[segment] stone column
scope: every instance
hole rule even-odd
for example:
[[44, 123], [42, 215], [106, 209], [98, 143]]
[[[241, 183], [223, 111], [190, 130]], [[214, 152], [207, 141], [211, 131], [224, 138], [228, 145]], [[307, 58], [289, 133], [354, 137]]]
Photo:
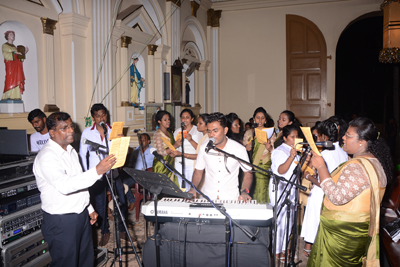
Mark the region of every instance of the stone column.
[[88, 112], [88, 106], [92, 92], [92, 88], [86, 88], [86, 84], [88, 83], [88, 79], [93, 79], [93, 74], [90, 69], [91, 62], [87, 62], [87, 40], [90, 19], [81, 15], [73, 13], [59, 14], [60, 37], [60, 49], [62, 66], [60, 72], [61, 70], [63, 78], [62, 89], [62, 96], [60, 96], [63, 100], [63, 109], [70, 114], [73, 121], [81, 125], [85, 126], [85, 118], [86, 116], [90, 117], [90, 112]]
[[221, 10], [208, 9], [207, 12], [207, 29], [208, 45], [210, 53], [211, 62], [210, 69], [210, 84], [209, 91], [210, 89], [210, 94], [207, 101], [209, 105], [208, 112], [215, 112], [219, 111], [219, 59], [219, 25], [220, 27], [219, 21], [221, 17]]
[[170, 72], [170, 67], [167, 66], [168, 62], [167, 57], [170, 50], [170, 47], [166, 45], [159, 45], [156, 52], [154, 56], [155, 68], [154, 66], [155, 72], [155, 103], [162, 103], [164, 99], [164, 73], [166, 72]]
[[156, 51], [158, 46], [150, 44], [149, 46], [148, 44], [148, 55], [146, 85], [147, 93], [148, 91], [147, 97], [148, 103], [155, 103], [155, 79], [154, 60], [154, 55]]
[[44, 72], [45, 74], [44, 84], [46, 95], [46, 103], [44, 107], [44, 112], [56, 112], [60, 110], [56, 105], [55, 92], [55, 84], [54, 49], [54, 31], [57, 21], [48, 18], [42, 17], [41, 20], [43, 28], [43, 36], [44, 40], [43, 44], [45, 68]]
[[203, 106], [203, 111], [201, 112], [210, 112], [209, 109], [208, 99], [210, 93], [208, 89], [209, 88], [208, 81], [209, 81], [208, 76], [208, 70], [210, 63], [210, 61], [206, 60], [201, 62], [201, 64], [199, 68], [199, 89], [198, 87], [199, 95], [199, 103], [202, 108]]
[[[130, 102], [129, 100], [130, 84], [130, 71], [128, 70], [123, 76], [120, 82], [121, 84], [121, 89], [120, 93], [121, 101], [121, 106], [129, 106]], [[130, 59], [128, 53], [128, 48], [131, 43], [132, 38], [127, 36], [123, 36], [120, 38], [121, 46], [121, 59], [120, 61], [121, 71], [124, 71], [128, 65], [130, 61]]]
[[200, 82], [200, 78], [199, 71], [201, 64], [202, 63], [197, 63], [196, 66], [196, 68], [194, 72], [195, 83], [194, 88], [194, 99], [195, 107], [201, 107], [200, 103], [199, 105], [199, 100]]
[[168, 61], [172, 63], [180, 57], [181, 35], [181, 31], [180, 33], [181, 27], [180, 22], [181, 18], [180, 9], [182, 0], [166, 0], [166, 10], [171, 11], [171, 17], [167, 20], [166, 25], [167, 32], [169, 33], [168, 40], [168, 44], [171, 48], [170, 57]]

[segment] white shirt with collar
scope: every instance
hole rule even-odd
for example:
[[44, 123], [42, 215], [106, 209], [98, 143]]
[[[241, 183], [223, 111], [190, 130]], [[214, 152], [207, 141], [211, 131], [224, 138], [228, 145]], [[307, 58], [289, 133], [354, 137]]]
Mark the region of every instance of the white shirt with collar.
[[[195, 168], [198, 170], [205, 170], [205, 180], [202, 189], [203, 193], [209, 196], [213, 200], [217, 199], [226, 200], [237, 200], [239, 196], [239, 183], [238, 179], [239, 169], [240, 168], [245, 172], [251, 171], [251, 167], [240, 162], [235, 159], [228, 157], [225, 165], [225, 159], [224, 154], [217, 152], [212, 149], [206, 154], [205, 149], [208, 142], [204, 142], [200, 147]], [[222, 150], [226, 152], [234, 155], [248, 162], [249, 160], [245, 147], [237, 142], [226, 137], [228, 139], [226, 145]]]
[[[100, 144], [106, 147], [107, 146], [106, 141], [108, 141], [108, 147], [111, 148], [111, 143], [108, 139], [110, 135], [111, 131], [111, 126], [107, 124], [108, 131], [107, 136], [107, 140], [104, 138], [102, 138], [100, 133], [97, 129], [96, 124], [83, 130], [81, 137], [80, 147], [79, 152], [82, 162], [83, 168], [85, 172], [88, 168], [92, 168], [100, 162], [99, 158], [96, 153], [96, 151], [91, 145], [83, 144], [82, 139], [85, 138], [90, 141]], [[106, 148], [99, 148], [101, 160], [108, 156]], [[87, 166], [86, 155], [89, 151], [89, 166]]]
[[84, 173], [79, 162], [78, 154], [72, 146], [68, 145], [66, 151], [58, 144], [51, 139], [46, 144], [40, 151], [36, 157], [34, 162], [33, 169], [40, 194], [42, 205], [42, 209], [49, 214], [56, 214], [81, 213], [87, 207], [90, 215], [94, 210], [89, 201], [89, 193], [87, 189], [103, 176], [98, 174], [95, 167]]

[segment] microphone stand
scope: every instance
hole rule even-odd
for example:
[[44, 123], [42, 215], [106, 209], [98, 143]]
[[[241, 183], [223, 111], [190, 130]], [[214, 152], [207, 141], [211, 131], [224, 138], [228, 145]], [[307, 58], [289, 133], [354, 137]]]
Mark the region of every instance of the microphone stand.
[[[299, 183], [300, 179], [301, 171], [307, 157], [311, 149], [309, 145], [306, 150], [302, 155], [291, 176], [289, 180], [292, 183], [287, 183], [278, 201], [276, 201], [276, 207], [278, 207], [280, 202], [283, 197], [284, 199], [281, 205], [278, 213], [277, 214], [277, 218], [280, 214], [280, 213], [286, 204], [287, 209], [286, 212], [287, 219], [286, 224], [287, 229], [286, 230], [286, 235], [285, 264], [286, 267], [288, 256], [289, 256], [289, 262], [287, 266], [295, 266], [303, 261], [301, 260], [296, 263], [294, 261], [296, 244], [297, 244], [297, 229], [296, 223], [298, 215], [299, 204], [298, 199], [299, 191], [295, 189], [295, 198], [293, 203], [289, 200], [290, 192], [294, 185], [297, 189], [300, 188], [297, 183]], [[292, 233], [291, 247], [292, 255], [289, 255], [287, 251], [288, 245], [289, 230], [290, 220], [290, 210], [292, 203], [295, 206], [293, 218], [294, 222], [292, 228]], [[277, 229], [275, 229], [275, 240], [276, 242]], [[297, 180], [294, 178], [298, 177]], [[289, 185], [289, 189], [287, 189]]]
[[182, 123], [181, 128], [181, 135], [182, 145], [181, 143], [182, 151], [182, 163], [181, 161], [182, 169], [182, 173], [181, 178], [183, 178], [182, 181], [182, 188], [186, 188], [186, 185], [185, 180], [186, 182], [185, 173], [185, 166], [184, 149], [184, 135], [183, 131], [185, 127], [184, 123]]
[[[162, 164], [176, 175], [179, 176], [194, 188], [197, 193], [198, 193], [210, 202], [213, 207], [218, 210], [221, 214], [225, 216], [225, 221], [231, 223], [226, 225], [226, 251], [226, 255], [225, 267], [229, 267], [229, 256], [230, 234], [232, 230], [232, 224], [239, 228], [248, 238], [254, 242], [256, 240], [256, 236], [244, 228], [238, 223], [233, 219], [230, 216], [226, 211], [226, 210], [222, 205], [221, 207], [217, 205], [206, 195], [199, 189], [190, 181], [183, 176], [173, 167], [166, 161], [162, 158], [156, 157]], [[155, 232], [158, 231], [158, 226], [155, 222]], [[156, 206], [156, 199], [155, 201], [155, 208]], [[156, 255], [157, 253], [157, 246], [156, 248]], [[159, 236], [160, 240], [161, 242], [161, 238]], [[159, 256], [159, 250], [158, 253]], [[157, 236], [156, 239], [157, 241]], [[186, 263], [185, 264], [186, 267]]]
[[[140, 259], [134, 246], [133, 241], [131, 237], [126, 224], [125, 219], [120, 209], [118, 201], [115, 194], [116, 190], [116, 183], [114, 178], [113, 180], [113, 172], [111, 169], [110, 173], [112, 177], [108, 177], [107, 173], [105, 173], [107, 183], [108, 183], [113, 201], [114, 211], [113, 210], [114, 224], [114, 228], [116, 239], [116, 243], [117, 247], [113, 250], [114, 258], [112, 264], [109, 266], [113, 266], [118, 256], [119, 266], [122, 267], [122, 251], [119, 232], [118, 227], [118, 223], [119, 219], [118, 214], [122, 220], [123, 225], [131, 244], [133, 250], [137, 260], [139, 266], [142, 266], [140, 260]], [[109, 154], [109, 147], [107, 137], [107, 130], [106, 126], [103, 126], [105, 142], [106, 144], [106, 153]], [[96, 153], [101, 162], [100, 152], [97, 148]]]
[[[211, 148], [217, 151], [222, 153], [227, 156], [235, 159], [247, 165], [262, 171], [266, 173], [270, 174], [271, 177], [273, 177], [275, 186], [278, 188], [279, 181], [285, 182], [303, 191], [307, 191], [307, 188], [292, 181], [287, 180], [283, 177], [276, 175], [270, 170], [266, 170], [258, 166], [244, 160], [232, 154], [225, 152], [225, 151], [218, 148], [213, 144], [210, 144], [208, 147], [210, 150]], [[275, 234], [275, 240], [276, 242], [277, 227], [276, 223], [278, 214], [277, 213], [276, 207], [274, 207], [273, 218], [272, 222], [274, 225], [275, 231], [274, 236]], [[274, 260], [272, 261], [275, 266], [275, 256], [276, 246], [273, 245], [273, 254]], [[275, 201], [277, 198], [277, 193], [278, 189], [276, 189], [275, 192]]]

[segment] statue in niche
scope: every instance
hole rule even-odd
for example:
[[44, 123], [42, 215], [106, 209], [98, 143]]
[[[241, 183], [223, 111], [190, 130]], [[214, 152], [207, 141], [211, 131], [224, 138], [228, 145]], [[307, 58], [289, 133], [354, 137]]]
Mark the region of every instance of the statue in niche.
[[145, 80], [146, 79], [142, 78], [136, 66], [137, 61], [138, 62], [139, 58], [138, 58], [140, 54], [138, 53], [134, 53], [132, 57], [133, 58], [133, 62], [131, 66], [130, 67], [130, 76], [131, 96], [131, 103], [135, 106], [139, 106], [140, 97], [140, 93], [145, 84], [144, 85]]
[[21, 100], [21, 96], [24, 90], [25, 78], [23, 70], [23, 61], [25, 58], [25, 54], [29, 51], [28, 47], [20, 46], [17, 47], [13, 44], [15, 40], [15, 31], [7, 31], [5, 34], [5, 39], [8, 41], [2, 45], [2, 51], [4, 59], [6, 70], [6, 74], [4, 90], [2, 100]]

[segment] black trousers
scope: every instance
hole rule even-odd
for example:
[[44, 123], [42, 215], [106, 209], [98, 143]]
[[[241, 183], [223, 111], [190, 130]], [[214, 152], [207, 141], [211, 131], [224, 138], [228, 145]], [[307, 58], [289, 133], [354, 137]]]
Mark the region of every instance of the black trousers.
[[59, 215], [52, 215], [43, 211], [42, 233], [49, 246], [49, 251], [52, 258], [51, 266], [64, 267], [90, 267], [94, 266], [94, 250], [92, 238], [92, 232], [88, 212], [86, 208], [82, 213], [78, 214], [75, 213]]

